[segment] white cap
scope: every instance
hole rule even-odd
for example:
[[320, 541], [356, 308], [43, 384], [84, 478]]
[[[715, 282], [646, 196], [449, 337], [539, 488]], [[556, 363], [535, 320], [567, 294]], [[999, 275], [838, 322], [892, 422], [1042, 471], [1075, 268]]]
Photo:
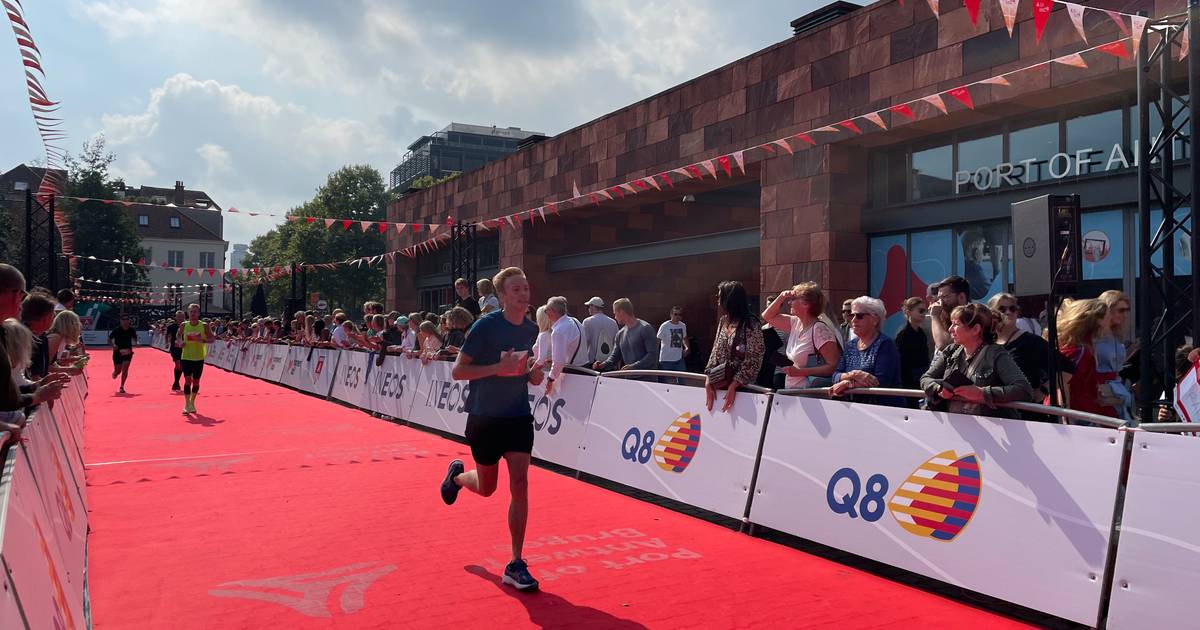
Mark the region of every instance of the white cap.
[[593, 297], [586, 302], [585, 301], [585, 306], [600, 308], [605, 308], [605, 302], [599, 297]]

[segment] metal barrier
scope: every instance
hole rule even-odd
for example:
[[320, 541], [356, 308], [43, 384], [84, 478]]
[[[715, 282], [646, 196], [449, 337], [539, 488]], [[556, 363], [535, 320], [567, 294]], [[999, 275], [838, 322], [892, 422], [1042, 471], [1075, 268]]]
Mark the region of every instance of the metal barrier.
[[[603, 378], [635, 378], [642, 377], [673, 378], [692, 381], [701, 381], [701, 387], [707, 380], [707, 375], [690, 372], [683, 372], [659, 370], [621, 370], [596, 374]], [[751, 384], [740, 385], [737, 391], [744, 391], [763, 394], [772, 394], [774, 390]]]

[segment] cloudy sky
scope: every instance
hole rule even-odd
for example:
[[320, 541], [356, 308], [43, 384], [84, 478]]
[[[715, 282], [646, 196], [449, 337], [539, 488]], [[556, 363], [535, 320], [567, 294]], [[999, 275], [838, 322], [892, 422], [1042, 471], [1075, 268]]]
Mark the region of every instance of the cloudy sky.
[[[176, 179], [208, 192], [221, 206], [278, 213], [309, 198], [329, 172], [351, 162], [372, 164], [386, 177], [411, 141], [452, 121], [523, 128], [555, 134], [789, 37], [789, 21], [823, 4], [817, 0], [753, 0], [747, 3], [712, 0], [516, 0], [499, 2], [374, 0], [46, 0], [25, 3], [26, 17], [42, 51], [50, 97], [61, 101], [72, 153], [87, 139], [102, 132], [118, 158], [114, 171], [132, 185], [171, 186]], [[42, 156], [24, 92], [23, 72], [13, 37], [6, 29], [0, 57], [0, 170]], [[270, 219], [227, 216], [225, 237], [232, 243], [244, 242], [273, 226]]]

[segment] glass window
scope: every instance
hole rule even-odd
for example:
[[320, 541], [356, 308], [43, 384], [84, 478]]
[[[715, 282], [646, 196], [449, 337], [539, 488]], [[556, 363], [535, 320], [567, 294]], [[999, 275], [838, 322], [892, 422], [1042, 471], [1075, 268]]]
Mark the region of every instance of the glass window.
[[168, 250], [168, 266], [175, 267], [182, 267], [184, 264], [184, 252], [181, 250]]
[[170, 227], [176, 229], [180, 228], [180, 218], [174, 216], [169, 218], [169, 223]]
[[[1104, 171], [1112, 146], [1122, 144], [1123, 126], [1122, 109], [1114, 109], [1108, 111], [1069, 118], [1066, 122], [1066, 151], [1068, 159], [1058, 159], [1049, 165], [1051, 174], [1063, 177], [1087, 174]], [[1069, 166], [1069, 171], [1062, 171]]]
[[912, 200], [926, 199], [950, 196], [953, 192], [953, 184], [952, 147], [948, 145], [913, 152], [912, 157]]
[[961, 194], [999, 187], [996, 180], [997, 165], [1003, 162], [1003, 136], [998, 134], [981, 138], [962, 141], [958, 143], [958, 163], [955, 179], [955, 194]]
[[1124, 274], [1123, 212], [1119, 210], [1083, 213], [1081, 217], [1082, 247], [1084, 263], [1082, 271], [1084, 280], [1121, 279]]
[[16, 181], [13, 185], [13, 191], [24, 191], [29, 189], [29, 185], [28, 182], [22, 181]]
[[870, 243], [870, 295], [879, 297], [884, 303], [888, 316], [883, 326], [885, 334], [894, 335], [903, 325], [903, 315], [901, 311], [903, 300], [907, 298], [908, 289], [906, 279], [908, 268], [907, 237], [903, 234], [871, 238]]
[[138, 225], [143, 227], [149, 225], [149, 216], [143, 214], [138, 216]]
[[1004, 261], [1008, 236], [1008, 224], [1000, 223], [958, 229], [958, 259], [956, 265], [956, 273], [962, 276], [969, 282], [971, 291], [970, 298], [975, 301], [986, 302], [993, 294], [1003, 291], [1003, 277]]
[[911, 282], [914, 283], [909, 292], [913, 296], [923, 296], [927, 294], [928, 286], [952, 274], [952, 247], [953, 239], [950, 229], [913, 233], [911, 238], [912, 261], [911, 266]]
[[1013, 165], [1012, 178], [1026, 184], [1050, 179], [1047, 170], [1048, 161], [1059, 151], [1058, 122], [1049, 123], [1012, 131], [1009, 135], [1009, 154], [1008, 163]]
[[215, 268], [215, 252], [200, 252], [200, 259], [199, 268]]

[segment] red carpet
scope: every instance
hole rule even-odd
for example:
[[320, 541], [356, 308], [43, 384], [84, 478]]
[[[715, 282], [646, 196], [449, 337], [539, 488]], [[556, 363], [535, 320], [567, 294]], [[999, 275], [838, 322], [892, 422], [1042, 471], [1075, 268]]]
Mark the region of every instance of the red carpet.
[[436, 489], [452, 456], [470, 460], [463, 445], [270, 384], [207, 367], [195, 420], [181, 415], [182, 396], [169, 393], [170, 363], [166, 353], [138, 350], [125, 396], [118, 396], [105, 361], [94, 361], [86, 422], [86, 453], [90, 522], [90, 582], [95, 628], [256, 628], [569, 628], [960, 627], [1018, 627], [1005, 618], [540, 469], [531, 470], [531, 521], [526, 555], [544, 591], [519, 595], [497, 583], [507, 557], [506, 490], [486, 499], [464, 493], [452, 508], [442, 505]]

